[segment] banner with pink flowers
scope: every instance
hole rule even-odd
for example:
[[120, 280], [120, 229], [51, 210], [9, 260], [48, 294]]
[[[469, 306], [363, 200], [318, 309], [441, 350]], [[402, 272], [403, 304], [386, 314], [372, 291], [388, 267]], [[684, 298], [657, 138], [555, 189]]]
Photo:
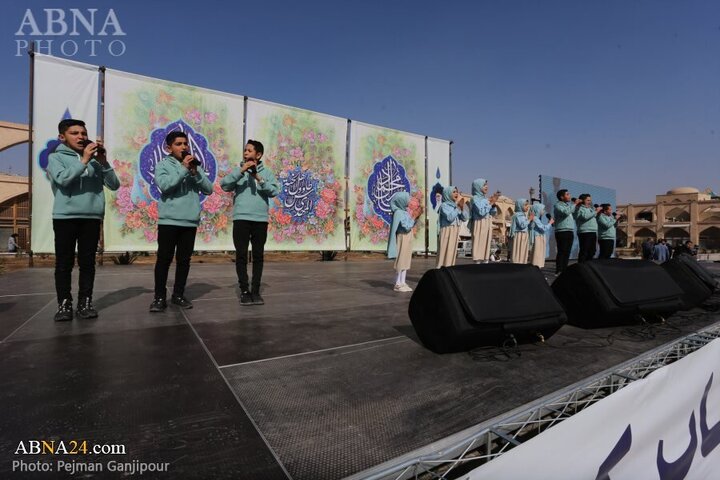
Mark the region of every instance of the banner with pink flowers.
[[270, 200], [267, 250], [345, 250], [344, 217], [345, 183], [344, 179], [347, 136], [347, 120], [340, 118], [263, 101], [251, 99], [247, 103], [246, 126], [247, 139], [259, 140], [264, 146], [263, 160], [276, 176], [280, 185], [280, 194]]
[[244, 97], [122, 72], [107, 70], [105, 80], [106, 118], [105, 139], [109, 158], [121, 182], [120, 190], [107, 194], [105, 229], [105, 251], [156, 251], [159, 190], [154, 181], [155, 165], [167, 155], [163, 141], [169, 132], [179, 129], [188, 135], [191, 153], [200, 160], [202, 167], [214, 185], [213, 195], [201, 195], [202, 211], [195, 244], [196, 250], [233, 250], [232, 233], [233, 194], [224, 192], [220, 188], [220, 179], [242, 160]]
[[[392, 212], [390, 208], [390, 199], [396, 192], [407, 191], [411, 196], [409, 212], [414, 218], [425, 205], [425, 137], [399, 131], [356, 122], [352, 122], [349, 166], [350, 190], [349, 200], [350, 216], [350, 249], [357, 251], [382, 251], [386, 249], [390, 225], [392, 221]], [[414, 229], [414, 250], [425, 251], [425, 232], [424, 215], [420, 215]]]

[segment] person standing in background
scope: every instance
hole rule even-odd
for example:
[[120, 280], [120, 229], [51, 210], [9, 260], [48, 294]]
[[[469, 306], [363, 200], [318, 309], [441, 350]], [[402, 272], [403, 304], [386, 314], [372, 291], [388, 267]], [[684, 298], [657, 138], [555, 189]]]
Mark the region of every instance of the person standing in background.
[[12, 233], [8, 239], [8, 252], [18, 252], [19, 246], [18, 248], [17, 240], [18, 234], [16, 233]]

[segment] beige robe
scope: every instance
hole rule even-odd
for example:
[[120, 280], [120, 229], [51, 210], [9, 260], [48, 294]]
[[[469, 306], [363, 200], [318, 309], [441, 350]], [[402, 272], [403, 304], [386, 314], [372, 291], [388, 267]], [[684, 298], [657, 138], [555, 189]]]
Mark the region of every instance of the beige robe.
[[413, 237], [412, 232], [405, 233], [400, 233], [396, 234], [397, 256], [395, 260], [394, 267], [397, 273], [403, 270], [409, 270], [411, 266]]
[[513, 238], [512, 245], [512, 258], [511, 256], [512, 263], [526, 264], [528, 260], [528, 249], [529, 239], [528, 232], [516, 232]]
[[531, 263], [539, 268], [543, 268], [545, 265], [546, 243], [546, 239], [545, 235], [536, 234], [534, 238], [534, 242]]
[[443, 266], [451, 266], [455, 265], [457, 252], [458, 242], [460, 227], [455, 225], [440, 228], [440, 243], [436, 268], [439, 268]]
[[472, 256], [474, 261], [488, 261], [490, 257], [492, 234], [492, 219], [489, 215], [482, 219], [473, 221], [472, 242]]

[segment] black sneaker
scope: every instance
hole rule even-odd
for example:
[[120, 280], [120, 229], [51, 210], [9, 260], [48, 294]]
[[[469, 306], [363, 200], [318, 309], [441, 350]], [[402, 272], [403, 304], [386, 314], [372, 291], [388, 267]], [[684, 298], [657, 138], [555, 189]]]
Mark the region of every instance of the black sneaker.
[[254, 304], [253, 303], [253, 298], [252, 294], [248, 291], [247, 290], [241, 292], [240, 304], [245, 306]]
[[91, 296], [86, 298], [81, 298], [78, 302], [76, 313], [78, 318], [85, 319], [90, 319], [98, 317], [98, 313], [93, 306]]
[[167, 308], [167, 304], [165, 299], [163, 298], [155, 298], [151, 304], [149, 310], [149, 311], [154, 313], [157, 312], [162, 312]]
[[58, 322], [63, 321], [73, 321], [73, 308], [71, 299], [65, 299], [62, 303], [58, 305], [58, 309], [54, 317], [54, 321]]
[[179, 306], [184, 309], [189, 309], [193, 308], [193, 303], [188, 300], [182, 296], [178, 296], [174, 295], [171, 298], [171, 302], [175, 305]]
[[263, 297], [258, 293], [252, 293], [252, 305], [264, 305], [265, 303]]

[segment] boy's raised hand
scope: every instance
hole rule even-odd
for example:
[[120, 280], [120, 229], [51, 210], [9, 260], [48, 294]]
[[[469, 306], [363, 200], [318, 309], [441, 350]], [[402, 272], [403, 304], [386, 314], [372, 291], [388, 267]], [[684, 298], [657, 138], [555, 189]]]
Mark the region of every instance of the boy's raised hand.
[[244, 162], [241, 168], [241, 172], [244, 172], [251, 168], [256, 166], [256, 165], [255, 161], [249, 160], [245, 162]]
[[81, 162], [86, 165], [91, 161], [93, 157], [96, 153], [97, 148], [97, 144], [93, 143], [87, 143], [83, 149], [83, 153], [81, 158]]
[[98, 140], [93, 144], [90, 145], [95, 145], [95, 149], [94, 156], [97, 161], [104, 167], [110, 166], [107, 160], [106, 150], [103, 145], [103, 140]]

